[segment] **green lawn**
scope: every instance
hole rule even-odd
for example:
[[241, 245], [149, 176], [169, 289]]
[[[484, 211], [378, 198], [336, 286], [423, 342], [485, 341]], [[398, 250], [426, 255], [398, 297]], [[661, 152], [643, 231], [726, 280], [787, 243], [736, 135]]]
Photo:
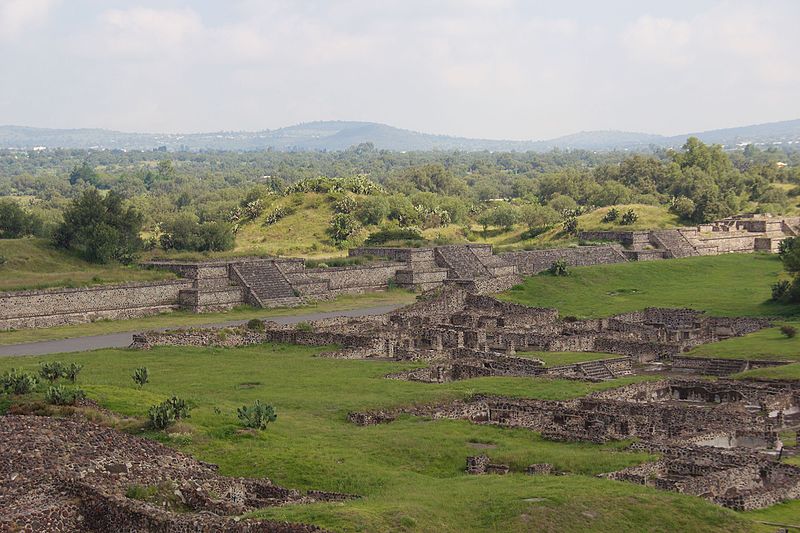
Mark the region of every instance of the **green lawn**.
[[333, 300], [321, 301], [293, 308], [259, 309], [246, 306], [225, 312], [196, 314], [186, 311], [177, 311], [148, 317], [126, 320], [103, 320], [92, 323], [47, 328], [0, 331], [0, 345], [5, 345], [97, 335], [162, 328], [172, 328], [194, 326], [219, 322], [283, 316], [291, 316], [380, 306], [392, 304], [405, 304], [414, 302], [417, 295], [406, 290], [395, 289], [391, 290], [353, 295], [346, 294], [339, 296]]
[[517, 352], [517, 356], [535, 358], [544, 361], [545, 365], [549, 367], [554, 366], [567, 365], [581, 362], [615, 358], [621, 357], [615, 354], [595, 352], [541, 352], [533, 351], [531, 352]]
[[[411, 367], [402, 363], [314, 358], [320, 349], [285, 345], [264, 345], [237, 349], [195, 348], [162, 348], [150, 351], [108, 350], [58, 356], [0, 359], [0, 373], [13, 366], [34, 370], [42, 360], [76, 361], [85, 365], [78, 384], [103, 405], [121, 414], [143, 416], [149, 405], [175, 393], [195, 407], [185, 427], [175, 436], [145, 433], [206, 461], [217, 463], [226, 475], [268, 476], [281, 485], [355, 493], [364, 497], [352, 502], [276, 508], [263, 511], [258, 515], [278, 519], [307, 521], [339, 531], [587, 531], [748, 531], [755, 525], [744, 517], [697, 498], [596, 478], [596, 474], [639, 463], [649, 456], [621, 451], [621, 444], [562, 443], [545, 441], [530, 431], [477, 425], [462, 421], [437, 421], [407, 416], [391, 424], [358, 428], [344, 419], [349, 410], [430, 402], [480, 392], [512, 394], [551, 399], [565, 399], [640, 379], [634, 378], [603, 383], [517, 378], [485, 378], [439, 385], [383, 379], [383, 375]], [[549, 462], [569, 475], [532, 477], [521, 474], [475, 477], [464, 474], [465, 457], [481, 453], [519, 469], [531, 463]], [[279, 418], [265, 431], [255, 435], [239, 431], [234, 409], [257, 399], [274, 404]], [[142, 390], [136, 389], [129, 375], [140, 364], [149, 367], [152, 382]]]
[[120, 265], [100, 265], [89, 263], [73, 255], [53, 248], [43, 239], [25, 238], [23, 239], [0, 239], [0, 255], [6, 259], [5, 263], [0, 264], [0, 291], [47, 288], [48, 287], [76, 287], [124, 282], [175, 279], [175, 274], [169, 272], [145, 269]]
[[[735, 359], [800, 361], [800, 337], [788, 338], [780, 333], [780, 328], [777, 326], [759, 331], [745, 336], [728, 339], [717, 343], [703, 345], [693, 349], [687, 354], [692, 356]], [[780, 324], [789, 324], [800, 330], [800, 321], [780, 322]]]
[[777, 304], [770, 300], [771, 286], [783, 270], [778, 256], [762, 254], [729, 254], [723, 255], [649, 262], [639, 262], [571, 268], [568, 276], [558, 277], [543, 273], [526, 279], [523, 284], [504, 293], [500, 297], [505, 300], [526, 305], [558, 308], [562, 316], [599, 317], [637, 310], [650, 306], [661, 307], [688, 307], [705, 311], [711, 315], [729, 316], [744, 315], [800, 316], [800, 306]]
[[793, 363], [787, 365], [757, 369], [739, 373], [734, 375], [733, 377], [742, 379], [749, 378], [763, 378], [772, 379], [795, 380], [800, 380], [800, 363]]

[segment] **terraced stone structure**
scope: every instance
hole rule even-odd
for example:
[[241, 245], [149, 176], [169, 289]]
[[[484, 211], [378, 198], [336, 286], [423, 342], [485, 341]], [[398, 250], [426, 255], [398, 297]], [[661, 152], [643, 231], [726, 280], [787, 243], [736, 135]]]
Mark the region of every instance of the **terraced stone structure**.
[[584, 241], [612, 241], [620, 243], [624, 248], [620, 251], [627, 260], [641, 261], [677, 258], [705, 255], [715, 255], [726, 253], [777, 252], [780, 243], [784, 238], [800, 235], [800, 217], [774, 217], [767, 215], [743, 215], [693, 227], [664, 230], [638, 231], [597, 231], [581, 232], [579, 236]]
[[[603, 475], [610, 478], [634, 482], [704, 497], [718, 504], [740, 510], [747, 510], [766, 507], [785, 500], [800, 498], [800, 467], [777, 462], [773, 450], [780, 430], [797, 424], [800, 411], [800, 383], [720, 380], [715, 382], [671, 379], [653, 382], [645, 382], [593, 394], [571, 401], [549, 401], [482, 395], [445, 404], [349, 414], [349, 420], [360, 425], [392, 422], [399, 414], [409, 414], [437, 419], [464, 419], [476, 423], [530, 429], [551, 440], [604, 442], [634, 438], [639, 439], [631, 448], [662, 454], [661, 460]], [[489, 457], [481, 456], [467, 463], [471, 473], [485, 473], [490, 463]]]
[[[241, 520], [239, 516], [249, 511], [270, 506], [341, 500], [350, 496], [312, 491], [305, 494], [276, 486], [267, 479], [230, 478], [219, 475], [214, 465], [200, 462], [153, 441], [133, 436], [77, 418], [66, 419], [35, 416], [6, 415], [1, 418], [0, 435], [3, 450], [0, 460], [0, 531], [96, 532], [177, 531], [208, 532], [217, 531], [250, 532], [305, 533], [321, 530], [317, 526], [258, 520]], [[158, 502], [135, 499], [136, 488], [157, 490], [166, 499]]]
[[[264, 331], [252, 331], [244, 328], [230, 329], [223, 334], [215, 329], [182, 330], [163, 333], [146, 333], [134, 336], [133, 347], [146, 349], [156, 345], [238, 346], [270, 342], [282, 342], [307, 345], [340, 345], [343, 349], [324, 355], [343, 358], [387, 358], [429, 362], [430, 366], [387, 376], [391, 378], [431, 382], [442, 382], [485, 376], [533, 376], [548, 375], [596, 381], [616, 378], [631, 373], [633, 363], [669, 358], [698, 345], [752, 332], [770, 325], [767, 320], [755, 318], [716, 318], [693, 310], [652, 308], [609, 318], [585, 320], [560, 319], [555, 309], [535, 308], [504, 302], [488, 296], [477, 295], [455, 286], [422, 295], [418, 302], [385, 315], [356, 318], [336, 318], [312, 322], [303, 327], [266, 322]], [[539, 359], [515, 355], [519, 350], [545, 352], [608, 352], [622, 357], [549, 367]]]

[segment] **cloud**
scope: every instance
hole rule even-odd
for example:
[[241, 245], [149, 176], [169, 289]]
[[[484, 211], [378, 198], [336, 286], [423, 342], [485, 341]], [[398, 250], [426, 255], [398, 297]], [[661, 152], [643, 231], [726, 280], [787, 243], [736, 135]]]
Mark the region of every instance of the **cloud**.
[[22, 35], [24, 31], [39, 24], [45, 20], [56, 3], [56, 0], [0, 0], [0, 39], [5, 40], [13, 40]]
[[100, 15], [101, 26], [99, 40], [102, 46], [98, 49], [104, 53], [117, 56], [146, 57], [159, 56], [165, 54], [169, 55], [189, 44], [193, 37], [201, 34], [205, 29], [199, 15], [189, 8], [174, 10], [137, 7], [123, 10], [107, 10]]
[[690, 63], [693, 57], [689, 46], [691, 42], [693, 29], [691, 24], [686, 21], [654, 17], [646, 15], [637, 20], [626, 29], [622, 36], [622, 40], [631, 55], [638, 60], [649, 62], [657, 62], [669, 66], [684, 66]]
[[[50, 19], [48, 29], [14, 43], [14, 53], [4, 58], [4, 70], [17, 82], [0, 86], [0, 116], [17, 123], [56, 126], [96, 126], [132, 130], [188, 131], [273, 128], [298, 122], [322, 119], [374, 120], [417, 130], [483, 137], [542, 138], [589, 129], [628, 129], [670, 133], [800, 116], [800, 72], [796, 58], [800, 35], [792, 26], [800, 17], [800, 3], [793, 0], [762, 0], [764, 4], [733, 0], [676, 0], [667, 4], [625, 1], [534, 3], [521, 0], [230, 0], [221, 3], [212, 0], [69, 0], [70, 10]], [[42, 0], [0, 0], [0, 29], [15, 27], [18, 36], [46, 19], [46, 12], [33, 10]], [[52, 79], [59, 79], [58, 91], [53, 91]]]

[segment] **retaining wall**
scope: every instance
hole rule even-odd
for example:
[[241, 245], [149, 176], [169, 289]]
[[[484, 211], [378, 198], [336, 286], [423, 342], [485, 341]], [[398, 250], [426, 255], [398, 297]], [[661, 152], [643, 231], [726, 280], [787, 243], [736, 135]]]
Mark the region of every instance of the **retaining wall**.
[[192, 280], [175, 280], [171, 281], [137, 283], [121, 285], [68, 289], [57, 289], [0, 293], [0, 330], [36, 327], [48, 327], [89, 322], [101, 319], [125, 319], [150, 315], [179, 308], [180, 291], [192, 288]]
[[587, 266], [600, 264], [627, 263], [618, 246], [587, 246], [581, 247], [509, 252], [498, 254], [501, 259], [516, 266], [519, 274], [531, 275], [548, 270], [557, 260], [563, 260], [570, 266]]
[[406, 268], [406, 264], [399, 262], [382, 262], [378, 264], [360, 266], [325, 268], [306, 269], [304, 273], [315, 278], [328, 281], [330, 291], [337, 293], [347, 292], [351, 293], [386, 289], [389, 285], [389, 280], [395, 278], [397, 271]]

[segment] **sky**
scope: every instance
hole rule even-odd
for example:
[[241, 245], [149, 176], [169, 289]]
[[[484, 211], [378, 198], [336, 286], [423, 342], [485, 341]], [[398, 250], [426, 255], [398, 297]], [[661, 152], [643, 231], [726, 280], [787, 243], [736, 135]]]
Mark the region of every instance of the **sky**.
[[580, 131], [621, 130], [671, 135], [726, 127], [800, 118], [800, 0], [723, 1], [687, 0], [526, 1], [522, 0], [0, 0], [0, 124], [63, 128], [94, 127], [141, 132], [188, 132], [272, 129], [313, 120], [358, 120], [379, 122], [417, 131], [479, 138], [539, 140]]

